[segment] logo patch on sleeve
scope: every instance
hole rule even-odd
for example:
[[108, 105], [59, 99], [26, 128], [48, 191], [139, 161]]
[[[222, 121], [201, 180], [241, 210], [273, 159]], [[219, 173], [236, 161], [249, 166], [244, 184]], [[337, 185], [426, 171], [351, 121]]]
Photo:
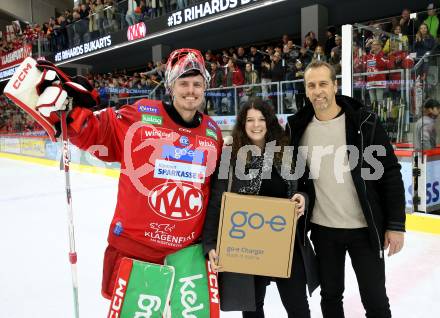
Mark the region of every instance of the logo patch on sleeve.
[[163, 119], [161, 116], [157, 116], [144, 114], [142, 116], [142, 122], [144, 123], [156, 125], [162, 125], [163, 121]]

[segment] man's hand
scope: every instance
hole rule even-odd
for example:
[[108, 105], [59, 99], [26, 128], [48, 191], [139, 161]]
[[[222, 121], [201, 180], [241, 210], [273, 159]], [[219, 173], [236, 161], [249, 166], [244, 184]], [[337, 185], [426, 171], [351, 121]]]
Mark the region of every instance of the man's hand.
[[400, 252], [404, 245], [404, 232], [392, 231], [388, 230], [385, 232], [384, 249], [385, 250], [389, 248], [388, 253], [389, 257]]
[[218, 266], [218, 256], [215, 249], [211, 249], [208, 254], [210, 263], [211, 265], [211, 269], [216, 273], [222, 270], [220, 266]]

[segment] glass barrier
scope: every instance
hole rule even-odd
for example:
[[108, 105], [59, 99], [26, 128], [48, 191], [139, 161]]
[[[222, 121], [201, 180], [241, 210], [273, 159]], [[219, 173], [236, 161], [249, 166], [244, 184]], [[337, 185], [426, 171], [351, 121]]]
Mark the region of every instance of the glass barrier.
[[258, 97], [264, 100], [277, 110], [281, 107], [280, 94], [280, 82], [270, 82], [268, 83], [263, 83], [248, 85], [233, 86], [229, 87], [213, 88], [207, 90], [205, 95], [208, 103], [208, 107], [211, 111], [212, 115], [236, 115], [239, 111], [241, 105], [253, 97]]
[[412, 117], [410, 104], [411, 82], [409, 75], [414, 64], [415, 55], [411, 51], [411, 46], [407, 37], [401, 33], [398, 27], [394, 33], [385, 32], [379, 24], [369, 25], [356, 24], [353, 28], [353, 96], [376, 113], [387, 132], [389, 137], [393, 143], [408, 143], [411, 134], [410, 127]]
[[419, 151], [430, 150], [437, 147], [438, 142], [437, 133], [437, 119], [440, 112], [440, 90], [439, 83], [440, 73], [439, 69], [440, 61], [440, 54], [437, 47], [435, 50], [424, 54], [416, 63], [410, 74], [410, 78], [413, 84], [413, 88], [412, 93], [409, 97], [411, 102], [412, 115], [411, 130], [412, 136], [411, 140], [414, 146], [414, 149]]

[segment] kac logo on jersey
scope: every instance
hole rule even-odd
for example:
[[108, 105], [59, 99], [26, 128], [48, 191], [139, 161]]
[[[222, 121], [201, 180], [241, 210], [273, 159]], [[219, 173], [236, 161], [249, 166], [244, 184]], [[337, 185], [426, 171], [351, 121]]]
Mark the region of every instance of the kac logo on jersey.
[[144, 105], [138, 105], [138, 112], [147, 113], [157, 114], [159, 113], [159, 109], [158, 108], [154, 106]]
[[188, 146], [190, 144], [189, 139], [187, 136], [181, 136], [179, 140], [180, 144], [183, 146]]
[[196, 217], [201, 213], [203, 206], [203, 194], [200, 189], [195, 188], [190, 184], [185, 183], [167, 182], [169, 183], [162, 184], [152, 189], [151, 193], [148, 199], [148, 202], [153, 211], [160, 216], [168, 219], [181, 221], [191, 219]]
[[187, 149], [189, 148], [181, 148], [169, 145], [164, 145], [162, 149], [163, 149], [162, 154], [162, 158], [164, 158], [170, 160], [177, 160], [198, 164], [202, 164], [204, 159], [204, 154], [202, 151]]

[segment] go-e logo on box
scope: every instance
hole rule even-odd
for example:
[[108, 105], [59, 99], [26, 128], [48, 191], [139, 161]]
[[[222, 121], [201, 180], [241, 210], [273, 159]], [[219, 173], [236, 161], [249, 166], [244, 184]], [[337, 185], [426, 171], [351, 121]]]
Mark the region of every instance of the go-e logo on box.
[[230, 220], [232, 225], [232, 227], [229, 232], [230, 238], [241, 239], [245, 238], [248, 230], [259, 230], [266, 227], [275, 232], [280, 232], [285, 230], [287, 224], [286, 220], [283, 216], [279, 215], [275, 215], [267, 220], [263, 214], [256, 212], [252, 213], [244, 211], [236, 211], [231, 214]]

